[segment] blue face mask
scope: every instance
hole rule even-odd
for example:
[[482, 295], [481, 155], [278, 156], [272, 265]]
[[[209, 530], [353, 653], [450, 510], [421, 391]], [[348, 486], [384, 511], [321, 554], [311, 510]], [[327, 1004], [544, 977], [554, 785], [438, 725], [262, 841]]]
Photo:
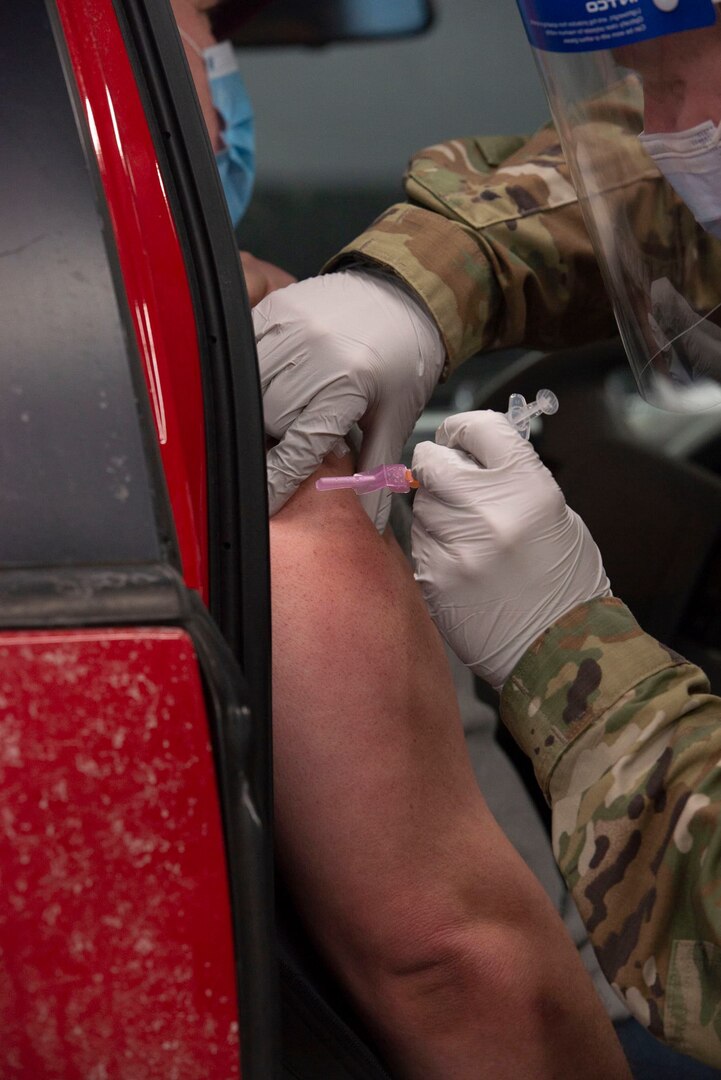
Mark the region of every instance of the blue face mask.
[[253, 108], [239, 70], [235, 54], [230, 42], [224, 42], [201, 50], [191, 38], [181, 30], [182, 36], [203, 59], [209, 84], [213, 104], [222, 121], [221, 139], [225, 147], [215, 154], [221, 181], [232, 222], [236, 226], [246, 210], [251, 198], [255, 175], [255, 148]]

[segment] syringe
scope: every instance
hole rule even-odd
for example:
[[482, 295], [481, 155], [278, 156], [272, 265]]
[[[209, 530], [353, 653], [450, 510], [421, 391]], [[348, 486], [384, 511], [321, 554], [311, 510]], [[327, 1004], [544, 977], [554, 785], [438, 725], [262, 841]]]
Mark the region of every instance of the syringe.
[[[348, 476], [326, 477], [316, 481], [316, 489], [320, 491], [347, 489], [355, 490], [357, 494], [365, 494], [387, 487], [393, 492], [405, 493], [420, 486], [412, 473], [403, 463], [382, 465], [371, 471], [358, 473]], [[508, 410], [505, 416], [523, 438], [528, 438], [530, 433], [530, 421], [534, 416], [542, 414], [550, 415], [558, 411], [558, 400], [555, 394], [546, 388], [538, 391], [536, 401], [528, 403], [522, 394], [512, 394], [509, 398]]]
[[558, 411], [559, 405], [557, 396], [550, 389], [542, 389], [537, 392], [537, 396], [534, 402], [527, 403], [523, 395], [519, 394], [511, 394], [509, 398], [508, 409], [506, 417], [516, 428], [522, 437], [528, 439], [530, 434], [530, 422], [533, 417], [543, 414], [551, 415]]

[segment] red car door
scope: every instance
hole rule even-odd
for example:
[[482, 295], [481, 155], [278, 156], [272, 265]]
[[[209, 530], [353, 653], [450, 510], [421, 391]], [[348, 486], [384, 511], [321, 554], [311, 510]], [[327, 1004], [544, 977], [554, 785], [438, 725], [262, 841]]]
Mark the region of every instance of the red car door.
[[275, 1073], [275, 1001], [272, 919], [268, 710], [268, 572], [261, 415], [248, 313], [233, 316], [244, 291], [231, 232], [169, 11], [100, 0], [28, 0], [0, 12], [5, 61], [0, 72], [3, 158], [9, 183], [0, 207], [0, 321], [4, 377], [0, 429], [0, 865], [5, 901], [0, 910], [0, 1071], [3, 1077], [233, 1077], [267, 1078]]

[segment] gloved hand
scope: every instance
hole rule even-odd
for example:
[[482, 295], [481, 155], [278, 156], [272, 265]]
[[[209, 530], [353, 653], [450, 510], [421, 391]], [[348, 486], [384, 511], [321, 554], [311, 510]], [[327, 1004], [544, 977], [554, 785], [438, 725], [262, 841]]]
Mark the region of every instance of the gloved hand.
[[[306, 280], [269, 295], [252, 311], [258, 349], [266, 433], [281, 441], [267, 455], [270, 514], [277, 512], [304, 479], [311, 475], [329, 452], [340, 445], [355, 423], [363, 433], [358, 471], [398, 461], [404, 444], [438, 380], [446, 356], [438, 328], [420, 304], [394, 280], [353, 269]], [[364, 506], [380, 531], [385, 527], [390, 509], [390, 494], [387, 490], [363, 496]]]
[[599, 551], [581, 519], [567, 507], [560, 489], [533, 449], [499, 412], [481, 411], [450, 416], [436, 432], [436, 444], [425, 442], [415, 448], [412, 469], [421, 486], [414, 499], [412, 537], [414, 569], [434, 621], [455, 653], [478, 675], [499, 690], [533, 640], [566, 612], [590, 599], [611, 594]]

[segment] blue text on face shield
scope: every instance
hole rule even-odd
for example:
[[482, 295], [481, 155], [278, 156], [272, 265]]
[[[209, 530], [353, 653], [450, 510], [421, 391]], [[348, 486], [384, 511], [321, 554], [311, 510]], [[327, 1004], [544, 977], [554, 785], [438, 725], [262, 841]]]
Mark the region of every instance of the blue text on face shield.
[[215, 156], [227, 204], [233, 224], [237, 225], [246, 210], [251, 198], [255, 176], [255, 152], [254, 113], [246, 88], [239, 71], [234, 50], [228, 41], [202, 50], [213, 104], [220, 116], [223, 124], [221, 135], [224, 146]]

